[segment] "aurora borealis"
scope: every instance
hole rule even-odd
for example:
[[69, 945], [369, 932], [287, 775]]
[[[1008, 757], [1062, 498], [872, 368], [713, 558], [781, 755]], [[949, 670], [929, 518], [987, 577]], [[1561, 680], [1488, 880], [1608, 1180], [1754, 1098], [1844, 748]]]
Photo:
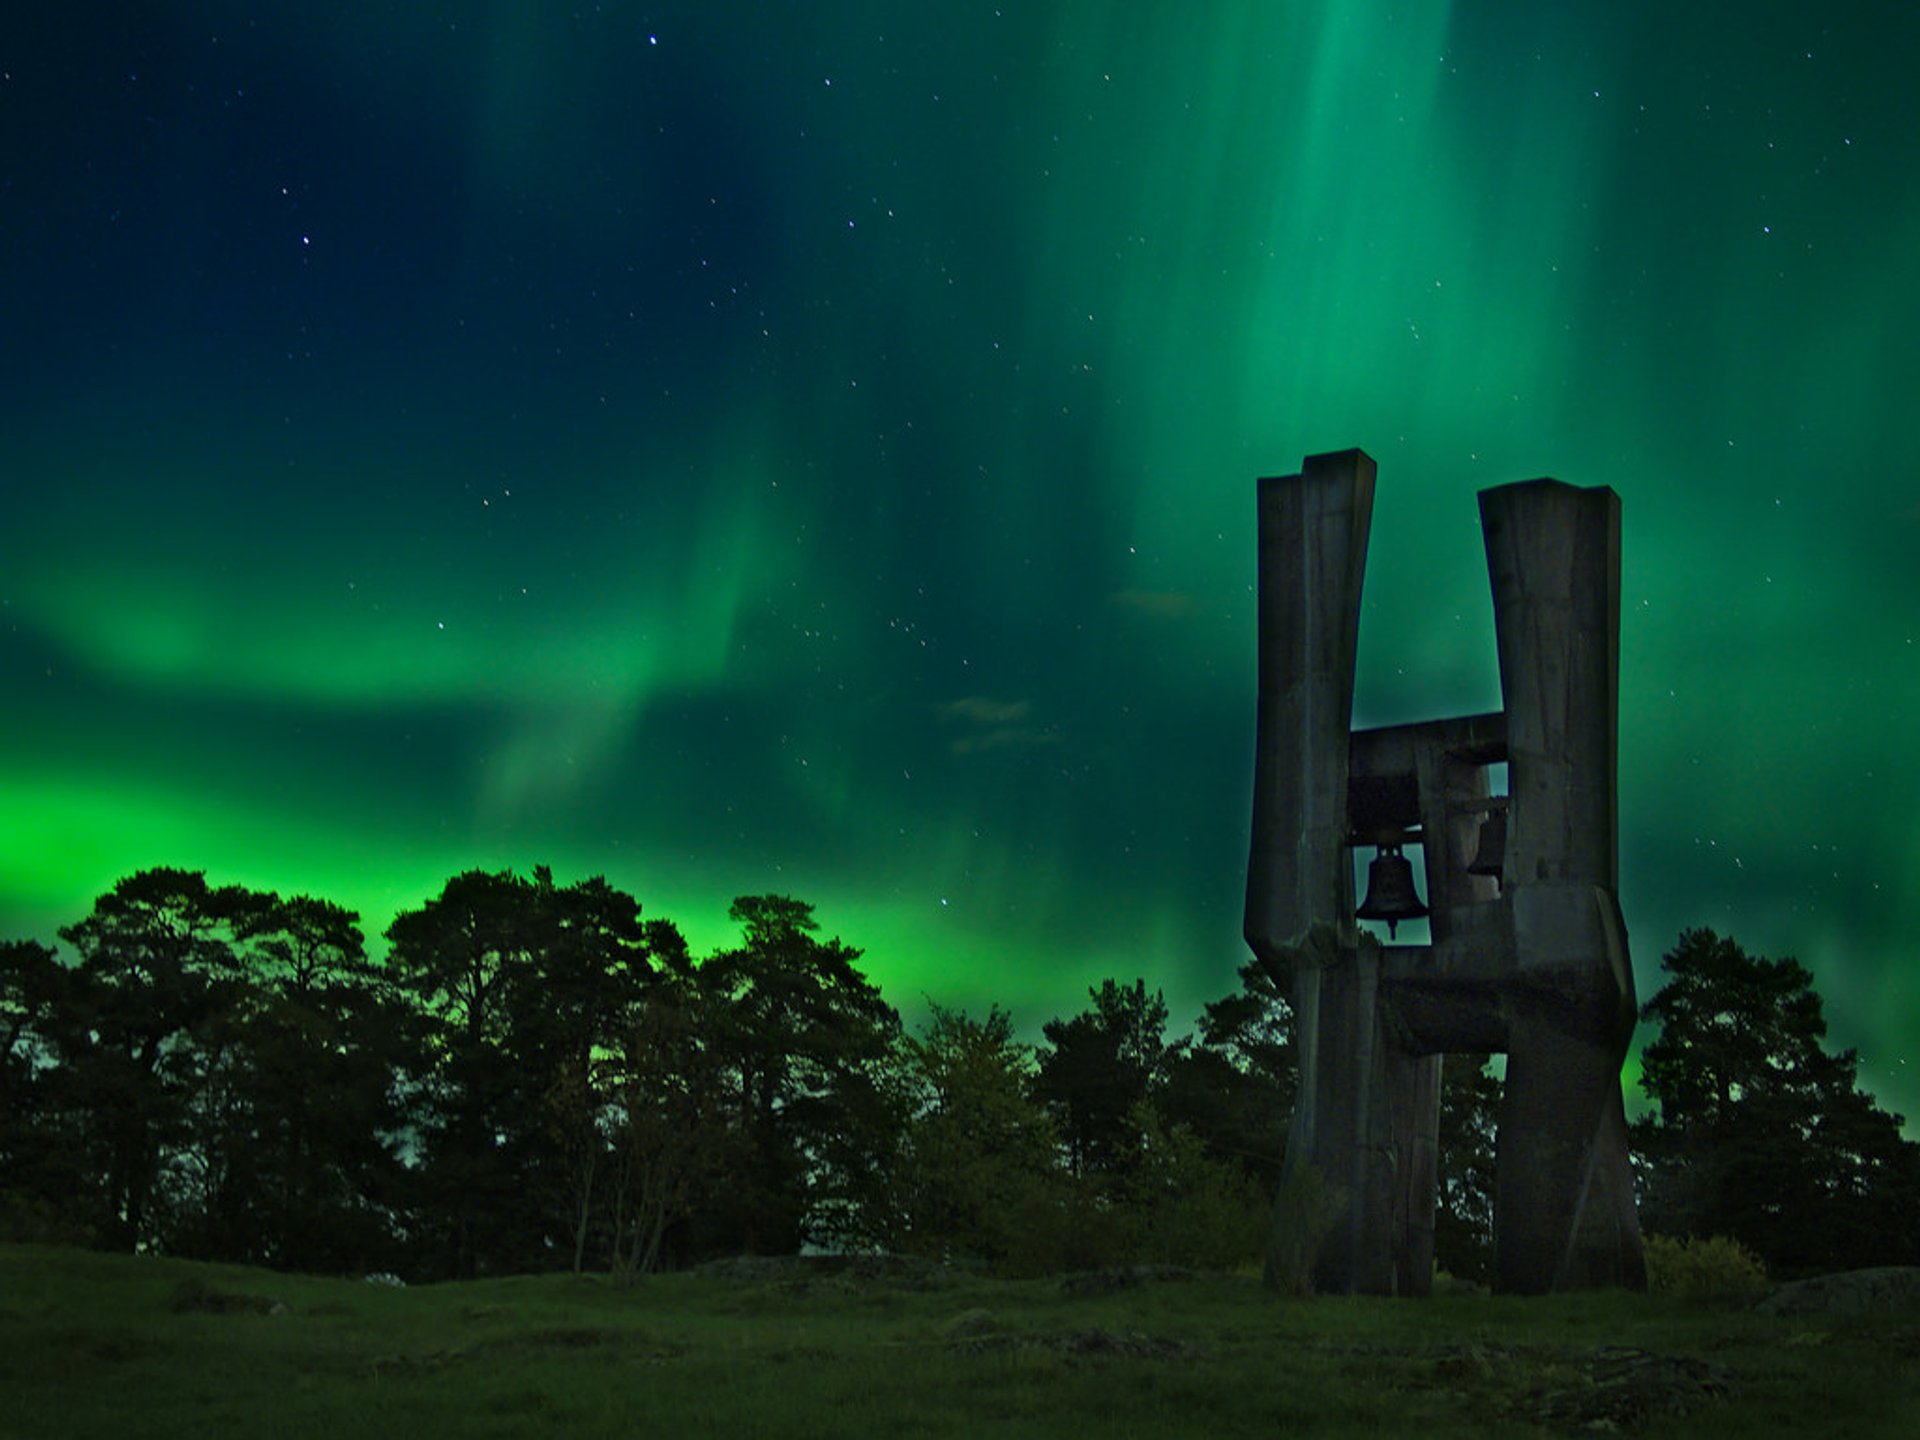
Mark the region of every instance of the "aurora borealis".
[[36, 6], [0, 33], [0, 937], [51, 938], [124, 873], [166, 863], [353, 906], [372, 936], [462, 868], [552, 864], [562, 881], [602, 872], [704, 947], [725, 943], [732, 895], [781, 890], [811, 901], [898, 1005], [1007, 1003], [1030, 1030], [1108, 974], [1165, 987], [1177, 1025], [1234, 982], [1247, 835], [1253, 715], [1253, 478], [1356, 444], [1380, 462], [1356, 723], [1497, 708], [1498, 683], [1475, 490], [1546, 473], [1623, 497], [1622, 892], [1644, 999], [1683, 925], [1806, 962], [1867, 1087], [1893, 1110], [1920, 1112], [1920, 844], [1909, 815], [1920, 786], [1920, 519], [1910, 415], [1920, 373], [1918, 12], [1891, 5], [1596, 4], [1278, 3], [200, 3]]

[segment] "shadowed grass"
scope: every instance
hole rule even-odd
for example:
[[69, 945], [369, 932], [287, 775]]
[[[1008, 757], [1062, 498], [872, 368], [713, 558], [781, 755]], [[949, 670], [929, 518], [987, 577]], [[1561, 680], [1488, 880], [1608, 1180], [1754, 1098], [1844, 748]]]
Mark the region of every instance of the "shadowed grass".
[[1743, 1309], [1615, 1294], [1531, 1300], [1458, 1296], [1423, 1302], [1277, 1299], [1243, 1277], [1198, 1277], [1068, 1296], [1057, 1281], [1004, 1282], [942, 1273], [866, 1277], [808, 1274], [768, 1280], [678, 1274], [627, 1289], [570, 1277], [514, 1278], [408, 1289], [78, 1251], [0, 1245], [0, 1435], [132, 1440], [143, 1436], [720, 1436], [1137, 1437], [1311, 1434], [1464, 1436], [1596, 1433], [1601, 1423], [1653, 1436], [1906, 1435], [1920, 1401], [1920, 1316], [1774, 1318]]

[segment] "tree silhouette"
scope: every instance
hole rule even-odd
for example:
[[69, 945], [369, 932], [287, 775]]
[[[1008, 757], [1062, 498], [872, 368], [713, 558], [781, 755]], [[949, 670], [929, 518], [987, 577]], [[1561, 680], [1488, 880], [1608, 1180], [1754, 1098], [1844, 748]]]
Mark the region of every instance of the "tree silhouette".
[[1488, 1054], [1447, 1054], [1443, 1059], [1436, 1164], [1435, 1252], [1437, 1262], [1457, 1277], [1487, 1283], [1492, 1279], [1497, 1118], [1504, 1085], [1488, 1066]]
[[91, 1235], [87, 1220], [74, 1213], [73, 1198], [83, 1191], [85, 1178], [75, 1156], [70, 1129], [56, 1107], [67, 1077], [59, 1067], [56, 1040], [61, 1015], [71, 1007], [71, 976], [50, 947], [28, 940], [0, 942], [0, 1224], [20, 1238]]
[[388, 1250], [391, 1232], [375, 1194], [390, 1189], [398, 1169], [389, 1141], [400, 1124], [393, 1103], [398, 1053], [378, 971], [366, 962], [354, 916], [326, 902], [206, 883], [202, 872], [159, 868], [129, 875], [96, 902], [92, 915], [60, 932], [78, 956], [70, 966], [41, 946], [0, 946], [0, 1057], [0, 1186], [71, 1232], [90, 1233], [102, 1243], [305, 1268], [335, 1267]]
[[196, 1251], [299, 1270], [384, 1269], [391, 1258], [390, 1222], [401, 1184], [396, 1138], [404, 1126], [396, 1080], [417, 1065], [405, 1017], [383, 970], [367, 960], [357, 915], [325, 900], [241, 891], [235, 905], [234, 943], [243, 983], [216, 1021], [223, 1064], [213, 1077], [225, 1084], [224, 1183], [202, 1210]]
[[897, 1014], [854, 966], [861, 953], [836, 939], [818, 942], [812, 906], [785, 895], [761, 895], [736, 898], [728, 914], [745, 928], [743, 945], [715, 955], [699, 965], [700, 982], [713, 1004], [713, 1041], [726, 1066], [740, 1138], [740, 1170], [716, 1187], [705, 1210], [706, 1245], [758, 1253], [791, 1253], [806, 1239], [858, 1239], [885, 1227], [886, 1197], [907, 1105], [889, 1067], [900, 1028]]
[[1210, 1158], [1239, 1165], [1271, 1198], [1280, 1178], [1286, 1128], [1297, 1085], [1297, 1068], [1290, 1043], [1291, 1007], [1263, 966], [1251, 961], [1239, 969], [1240, 989], [1204, 1005], [1193, 1040], [1171, 1048], [1165, 1084], [1158, 1101], [1169, 1122], [1187, 1127], [1205, 1143]]
[[652, 978], [647, 932], [635, 900], [597, 877], [563, 888], [540, 866], [531, 880], [509, 872], [462, 872], [419, 910], [401, 913], [387, 931], [394, 982], [411, 998], [427, 1024], [420, 1197], [450, 1273], [469, 1276], [483, 1269], [545, 1268], [563, 1254], [580, 1263], [594, 1212], [596, 1183], [606, 1146], [612, 1083], [600, 1058], [622, 1045]]
[[617, 1112], [610, 1163], [612, 1273], [629, 1282], [660, 1267], [669, 1233], [694, 1215], [704, 1189], [739, 1165], [739, 1130], [729, 1124], [724, 1059], [713, 1042], [712, 1001], [684, 966], [666, 969], [628, 1032], [623, 1051], [611, 1060]]
[[184, 1200], [183, 1191], [203, 1191], [223, 1157], [208, 1150], [215, 1126], [204, 1082], [219, 1063], [222, 1040], [213, 1021], [232, 999], [240, 968], [229, 939], [241, 892], [208, 888], [203, 872], [163, 868], [135, 873], [98, 900], [91, 916], [59, 932], [79, 955], [69, 999], [50, 1037], [64, 1071], [61, 1092], [76, 1124], [76, 1140], [95, 1188], [88, 1214], [107, 1243], [130, 1249], [160, 1240], [167, 1229], [167, 1202]]
[[1688, 930], [1662, 963], [1670, 981], [1644, 1006], [1642, 1019], [1659, 1024], [1660, 1035], [1643, 1050], [1642, 1087], [1659, 1108], [1633, 1127], [1642, 1181], [1643, 1222], [1651, 1233], [1733, 1236], [1783, 1273], [1914, 1261], [1920, 1253], [1912, 1216], [1920, 1212], [1920, 1148], [1900, 1136], [1901, 1119], [1883, 1112], [1857, 1086], [1857, 1054], [1830, 1054], [1822, 1046], [1827, 1027], [1808, 971], [1795, 960], [1755, 957], [1709, 930]]
[[1168, 1012], [1161, 992], [1147, 993], [1144, 978], [1124, 987], [1109, 979], [1089, 992], [1093, 1007], [1066, 1020], [1054, 1019], [1042, 1026], [1046, 1047], [1041, 1051], [1035, 1093], [1056, 1118], [1073, 1174], [1119, 1173], [1138, 1148], [1140, 1137], [1128, 1118], [1133, 1107], [1164, 1079], [1171, 1052], [1163, 1036]]

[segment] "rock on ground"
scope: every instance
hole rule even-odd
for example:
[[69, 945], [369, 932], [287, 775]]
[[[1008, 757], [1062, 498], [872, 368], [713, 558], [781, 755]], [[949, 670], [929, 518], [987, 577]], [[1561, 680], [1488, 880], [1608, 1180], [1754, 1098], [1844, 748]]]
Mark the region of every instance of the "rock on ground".
[[1755, 1308], [1763, 1313], [1782, 1315], [1825, 1313], [1856, 1315], [1879, 1309], [1920, 1307], [1920, 1267], [1877, 1267], [1815, 1277], [1781, 1286], [1756, 1303]]

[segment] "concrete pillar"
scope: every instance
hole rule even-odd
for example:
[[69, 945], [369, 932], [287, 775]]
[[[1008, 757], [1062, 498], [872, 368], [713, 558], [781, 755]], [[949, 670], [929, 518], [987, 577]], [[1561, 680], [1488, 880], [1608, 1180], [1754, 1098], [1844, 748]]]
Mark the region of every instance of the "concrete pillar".
[[1301, 1082], [1286, 1153], [1289, 1170], [1308, 1164], [1345, 1195], [1347, 1210], [1322, 1250], [1314, 1281], [1321, 1291], [1390, 1290], [1388, 1108], [1377, 1009], [1378, 955], [1358, 953], [1348, 833], [1348, 749], [1361, 592], [1372, 509], [1375, 465], [1363, 452], [1352, 450], [1306, 458], [1300, 474], [1259, 481], [1259, 681], [1252, 834], [1244, 934], [1255, 955], [1293, 999]]
[[1262, 964], [1284, 971], [1315, 922], [1340, 926], [1343, 940], [1351, 939], [1352, 886], [1347, 847], [1347, 762], [1361, 593], [1373, 502], [1375, 464], [1362, 451], [1353, 450], [1306, 458], [1301, 474], [1258, 481], [1258, 703], [1251, 847], [1244, 937]]
[[1388, 1089], [1392, 1111], [1393, 1190], [1390, 1229], [1393, 1274], [1391, 1294], [1420, 1298], [1430, 1294], [1434, 1261], [1438, 1123], [1439, 1119], [1442, 1055], [1415, 1055], [1396, 1046], [1389, 1051]]
[[1480, 496], [1507, 721], [1510, 807], [1506, 865], [1517, 967], [1506, 999], [1509, 1037], [1505, 1103], [1500, 1122], [1496, 1206], [1496, 1280], [1501, 1290], [1540, 1294], [1597, 1274], [1644, 1285], [1644, 1270], [1627, 1160], [1619, 1075], [1637, 1008], [1617, 900], [1617, 726], [1620, 509], [1614, 492], [1542, 480], [1484, 490]]

